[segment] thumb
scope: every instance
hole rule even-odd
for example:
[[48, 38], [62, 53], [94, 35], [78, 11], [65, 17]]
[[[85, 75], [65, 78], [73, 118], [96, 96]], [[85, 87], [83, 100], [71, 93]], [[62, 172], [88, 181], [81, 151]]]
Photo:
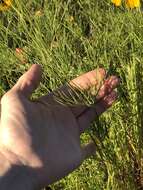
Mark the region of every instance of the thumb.
[[21, 92], [22, 94], [28, 98], [31, 96], [34, 91], [38, 86], [41, 80], [42, 73], [42, 69], [40, 65], [36, 64], [33, 64], [29, 70], [21, 76], [17, 82], [14, 86], [13, 89], [14, 89]]

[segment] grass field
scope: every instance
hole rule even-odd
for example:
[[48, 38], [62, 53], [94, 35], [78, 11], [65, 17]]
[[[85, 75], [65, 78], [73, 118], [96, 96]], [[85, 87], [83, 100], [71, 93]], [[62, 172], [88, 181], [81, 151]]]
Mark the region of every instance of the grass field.
[[[81, 167], [61, 181], [51, 186], [53, 190], [132, 190], [143, 189], [143, 12], [139, 10], [128, 10], [123, 7], [117, 8], [113, 6], [109, 0], [47, 0], [43, 1], [37, 0], [22, 0], [24, 1], [15, 0], [12, 8], [4, 12], [0, 12], [0, 95], [3, 95], [7, 90], [11, 88], [21, 74], [25, 72], [32, 63], [42, 64], [44, 72], [42, 81], [39, 89], [35, 92], [34, 97], [42, 95], [54, 89], [80, 74], [87, 71], [95, 69], [97, 67], [104, 67], [111, 74], [118, 75], [121, 80], [121, 84], [118, 89], [119, 95], [119, 99], [110, 110], [100, 117], [81, 138], [82, 142], [88, 142], [93, 135], [97, 150], [96, 156], [84, 162]], [[22, 55], [17, 55], [15, 48], [22, 48]]]

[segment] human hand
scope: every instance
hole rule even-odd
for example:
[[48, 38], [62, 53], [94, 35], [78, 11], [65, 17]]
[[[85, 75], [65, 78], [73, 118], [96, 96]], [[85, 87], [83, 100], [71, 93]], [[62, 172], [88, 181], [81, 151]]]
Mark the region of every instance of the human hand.
[[[95, 150], [93, 142], [85, 146], [81, 146], [80, 141], [80, 134], [86, 130], [94, 119], [109, 108], [117, 98], [117, 94], [114, 90], [119, 83], [118, 78], [114, 76], [108, 77], [98, 93], [98, 101], [94, 106], [88, 107], [85, 105], [69, 106], [58, 103], [54, 98], [54, 94], [52, 93], [39, 98], [35, 101], [31, 101], [30, 98], [32, 94], [39, 84], [41, 79], [42, 70], [40, 65], [34, 65], [23, 75], [22, 75], [14, 87], [10, 90], [2, 97], [1, 104], [0, 139], [0, 153], [10, 164], [10, 166], [28, 167], [34, 180], [32, 181], [34, 188], [40, 188], [52, 183], [60, 179], [74, 170], [83, 162], [83, 160], [94, 154]], [[91, 71], [78, 77], [70, 82], [70, 84], [74, 89], [77, 86], [84, 91], [94, 86], [98, 86], [101, 81], [105, 79], [105, 73], [104, 69], [96, 69], [98, 70]], [[66, 85], [58, 90], [68, 95], [68, 86]]]

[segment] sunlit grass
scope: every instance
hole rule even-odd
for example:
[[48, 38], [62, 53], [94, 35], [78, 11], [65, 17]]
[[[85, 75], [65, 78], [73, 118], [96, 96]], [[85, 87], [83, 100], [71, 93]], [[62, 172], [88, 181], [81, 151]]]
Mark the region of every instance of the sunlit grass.
[[[143, 121], [142, 117], [143, 113], [143, 36], [143, 21], [142, 12], [138, 10], [127, 10], [122, 7], [118, 8], [113, 7], [111, 1], [79, 0], [75, 1], [71, 0], [45, 0], [45, 4], [41, 1], [17, 1], [10, 10], [1, 14], [0, 25], [0, 95], [4, 94], [9, 88], [11, 88], [21, 74], [25, 72], [32, 63], [42, 64], [44, 72], [42, 81], [40, 87], [36, 92], [34, 96], [36, 97], [47, 93], [82, 73], [96, 68], [97, 67], [102, 67], [106, 68], [109, 74], [115, 74], [119, 76], [121, 81], [121, 85], [118, 89], [119, 93], [119, 100], [109, 111], [96, 121], [82, 138], [82, 142], [86, 142], [93, 137], [97, 148], [97, 153], [95, 157], [84, 162], [82, 166], [73, 173], [58, 183], [51, 186], [55, 190], [63, 189], [66, 190], [100, 190], [104, 189], [109, 190], [135, 190], [143, 188], [142, 163], [143, 152], [142, 154]], [[15, 48], [22, 48], [27, 61], [24, 64], [15, 53]]]

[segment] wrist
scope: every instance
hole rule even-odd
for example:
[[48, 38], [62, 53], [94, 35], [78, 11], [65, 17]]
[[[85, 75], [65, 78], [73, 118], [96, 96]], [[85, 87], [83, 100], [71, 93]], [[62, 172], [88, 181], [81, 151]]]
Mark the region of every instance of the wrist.
[[10, 190], [8, 189], [15, 190], [36, 190], [36, 179], [34, 177], [32, 168], [26, 167], [28, 166], [19, 165], [15, 165], [11, 164], [8, 160], [6, 160], [4, 156], [0, 153], [0, 189], [3, 190]]

